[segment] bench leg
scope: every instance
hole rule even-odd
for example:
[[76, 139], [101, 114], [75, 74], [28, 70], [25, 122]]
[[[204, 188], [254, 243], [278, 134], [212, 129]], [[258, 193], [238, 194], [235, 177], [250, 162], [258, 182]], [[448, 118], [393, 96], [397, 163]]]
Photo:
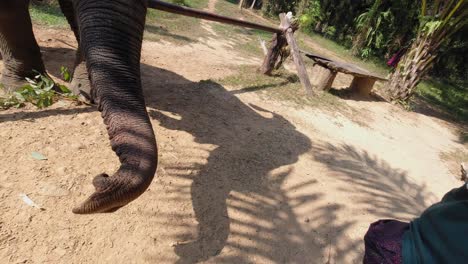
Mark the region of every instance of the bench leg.
[[318, 65], [319, 64], [315, 64], [313, 68], [313, 76], [314, 76], [312, 81], [313, 85], [317, 87], [319, 91], [328, 91], [332, 86], [333, 82], [336, 77], [337, 73], [332, 71], [331, 70]]
[[363, 77], [354, 77], [350, 87], [351, 90], [361, 95], [365, 96], [369, 96], [371, 92], [376, 81], [375, 79]]

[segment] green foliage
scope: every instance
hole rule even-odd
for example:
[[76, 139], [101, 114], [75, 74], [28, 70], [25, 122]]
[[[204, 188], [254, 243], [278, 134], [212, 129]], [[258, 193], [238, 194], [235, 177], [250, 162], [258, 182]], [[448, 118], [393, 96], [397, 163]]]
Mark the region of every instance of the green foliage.
[[452, 39], [446, 42], [440, 47], [439, 52], [440, 54], [435, 62], [434, 67], [430, 70], [430, 75], [439, 78], [445, 79], [460, 86], [468, 87], [468, 27], [465, 26], [462, 30], [453, 35]]
[[405, 54], [390, 79], [389, 91], [392, 95], [392, 100], [409, 100], [413, 93], [415, 88], [433, 65], [439, 55], [439, 51], [442, 45], [451, 39], [454, 34], [460, 31], [460, 29], [468, 24], [468, 3], [463, 0], [457, 0], [445, 1], [435, 0], [431, 1], [423, 0], [421, 8], [418, 30], [410, 49]]
[[[378, 51], [380, 51], [388, 47], [391, 40], [388, 36], [393, 37], [393, 34], [390, 33], [392, 29], [388, 26], [393, 24], [394, 20], [393, 13], [389, 10], [379, 13], [375, 15], [375, 23], [371, 23], [367, 25], [365, 37], [364, 42], [364, 47], [361, 52], [360, 57], [367, 58], [378, 55]], [[356, 20], [356, 25], [357, 29], [362, 29], [365, 27], [364, 23], [369, 23], [367, 16], [369, 15], [370, 11], [359, 16]]]
[[330, 26], [328, 27], [327, 27], [324, 33], [324, 35], [331, 38], [332, 37], [336, 34], [336, 28], [334, 26]]
[[39, 24], [54, 27], [68, 27], [68, 24], [58, 5], [55, 1], [51, 3], [47, 2], [43, 3], [41, 2], [33, 1], [29, 8], [31, 18], [33, 22]]
[[355, 31], [353, 51], [355, 55], [359, 55], [364, 58], [375, 57], [388, 58], [406, 46], [414, 35], [417, 24], [415, 18], [417, 15], [417, 7], [414, 1], [400, 0], [394, 1], [375, 1], [373, 5], [355, 19]]
[[172, 0], [173, 3], [176, 4], [184, 6], [188, 6], [185, 0]]
[[323, 19], [323, 13], [320, 1], [312, 1], [309, 5], [303, 12], [303, 13], [299, 18], [300, 27], [306, 31], [311, 31], [317, 23]]
[[70, 73], [68, 68], [64, 66], [61, 66], [60, 71], [61, 71], [61, 75], [64, 81], [69, 82], [71, 81], [71, 73]]
[[[51, 79], [47, 76], [38, 73], [34, 78], [35, 79], [26, 78], [28, 84], [24, 86], [17, 91], [5, 98], [0, 98], [0, 108], [7, 109], [13, 107], [19, 108], [25, 105], [25, 103], [30, 103], [40, 108], [47, 107], [51, 105], [56, 101], [58, 96], [63, 96], [63, 97], [75, 100], [77, 99], [66, 86], [57, 84]], [[55, 91], [58, 90], [59, 92]]]
[[263, 13], [268, 16], [276, 16], [281, 13], [285, 13], [290, 11], [294, 11], [296, 6], [302, 1], [300, 0], [263, 0], [263, 4], [262, 9]]

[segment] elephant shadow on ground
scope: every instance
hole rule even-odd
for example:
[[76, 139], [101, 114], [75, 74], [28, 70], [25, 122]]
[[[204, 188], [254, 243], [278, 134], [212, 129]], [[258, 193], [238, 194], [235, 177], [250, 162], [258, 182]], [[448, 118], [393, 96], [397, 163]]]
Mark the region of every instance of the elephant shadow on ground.
[[[247, 105], [222, 86], [212, 81], [192, 82], [172, 72], [142, 64], [142, 78], [146, 101], [151, 119], [157, 119], [165, 129], [189, 132], [196, 143], [215, 145], [204, 164], [190, 164], [192, 170], [197, 172], [189, 178], [193, 180], [190, 189], [193, 209], [198, 226], [198, 235], [193, 241], [176, 246], [175, 251], [180, 258], [179, 263], [191, 263], [208, 259], [219, 254], [226, 245], [242, 251], [245, 255], [219, 261], [249, 261], [245, 257], [250, 254], [263, 256], [274, 262], [283, 258], [292, 259], [294, 252], [285, 252], [291, 248], [301, 248], [308, 247], [292, 240], [291, 233], [301, 236], [308, 243], [315, 243], [311, 236], [302, 231], [290, 205], [291, 201], [282, 190], [282, 184], [291, 172], [292, 168], [286, 168], [277, 173], [273, 170], [296, 163], [300, 156], [311, 149], [311, 141], [283, 117], [254, 105]], [[229, 244], [228, 239], [230, 235], [247, 238], [259, 245], [247, 249], [235, 242]], [[227, 215], [232, 210], [242, 213], [254, 220], [248, 221]], [[236, 225], [249, 225], [255, 231], [232, 230], [232, 223]], [[313, 251], [303, 253], [305, 259], [315, 259], [321, 252]], [[320, 195], [311, 194], [300, 198], [304, 202], [316, 200]], [[239, 195], [232, 195], [233, 192], [240, 193], [247, 201], [239, 199]], [[265, 227], [264, 221], [271, 223], [273, 227]], [[262, 238], [263, 234], [270, 239]], [[308, 184], [314, 184], [313, 179]], [[165, 168], [169, 170], [178, 168]]]

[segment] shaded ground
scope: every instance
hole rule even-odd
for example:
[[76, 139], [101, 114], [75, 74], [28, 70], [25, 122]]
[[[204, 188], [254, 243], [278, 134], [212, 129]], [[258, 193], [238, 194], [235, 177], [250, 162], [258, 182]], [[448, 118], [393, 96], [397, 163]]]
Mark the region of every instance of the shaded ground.
[[[457, 135], [448, 124], [431, 117], [407, 112], [383, 102], [345, 100], [338, 98], [335, 111], [317, 106], [292, 105], [268, 94], [268, 89], [258, 93], [241, 86], [222, 86], [218, 80], [232, 74], [240, 65], [258, 65], [261, 57], [246, 57], [235, 50], [235, 42], [218, 37], [208, 22], [202, 26], [209, 36], [198, 38], [196, 43], [174, 46], [166, 42], [145, 42], [143, 46], [142, 67], [143, 84], [150, 116], [157, 135], [160, 160], [157, 177], [146, 193], [130, 205], [112, 214], [87, 216], [72, 215], [71, 208], [92, 191], [91, 180], [96, 174], [115, 171], [118, 162], [110, 147], [100, 115], [94, 107], [74, 106], [62, 101], [47, 109], [14, 109], [0, 112], [0, 263], [195, 263], [360, 263], [363, 251], [362, 237], [370, 223], [380, 218], [411, 219], [459, 183], [440, 159], [441, 152], [465, 149]], [[37, 35], [49, 70], [56, 78], [62, 65], [72, 67], [75, 43], [67, 30], [36, 28]], [[42, 211], [26, 206], [19, 196], [23, 192], [46, 209]], [[41, 152], [49, 160], [39, 162], [30, 156], [33, 151]], [[339, 108], [353, 109], [346, 115]]]

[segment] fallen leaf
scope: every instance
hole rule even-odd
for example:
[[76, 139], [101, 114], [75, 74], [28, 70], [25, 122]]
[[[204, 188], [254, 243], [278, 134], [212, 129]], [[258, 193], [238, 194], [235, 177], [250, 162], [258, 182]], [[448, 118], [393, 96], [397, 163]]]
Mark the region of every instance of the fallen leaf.
[[27, 194], [22, 193], [19, 195], [23, 201], [24, 202], [28, 205], [35, 208], [42, 210], [46, 210], [45, 209], [37, 204], [26, 195]]
[[34, 159], [39, 160], [47, 160], [47, 158], [45, 156], [38, 152], [32, 152], [32, 154], [31, 154]]

